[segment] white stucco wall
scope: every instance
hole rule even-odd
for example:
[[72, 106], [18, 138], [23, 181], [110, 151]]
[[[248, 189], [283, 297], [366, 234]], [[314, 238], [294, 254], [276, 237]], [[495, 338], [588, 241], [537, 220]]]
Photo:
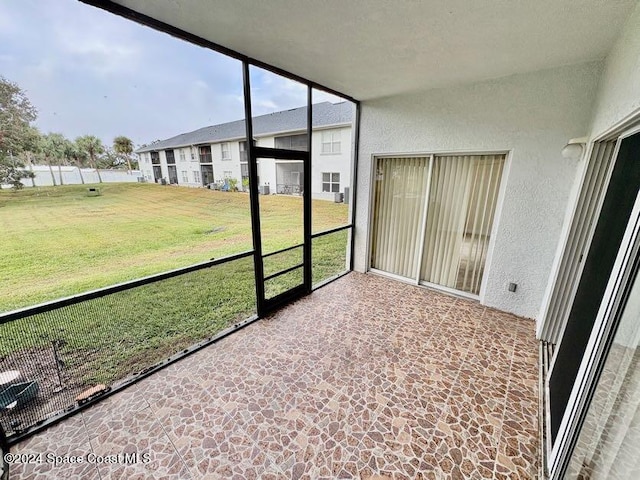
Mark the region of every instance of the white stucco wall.
[[[577, 162], [563, 159], [560, 152], [568, 139], [585, 135], [588, 130], [602, 64], [595, 62], [512, 76], [470, 85], [439, 89], [363, 102], [361, 106], [361, 129], [359, 158], [355, 248], [355, 269], [364, 272], [368, 267], [367, 249], [368, 245], [372, 157], [377, 154], [452, 151], [510, 151], [504, 177], [504, 191], [499, 203], [481, 296], [481, 303], [533, 319], [539, 310], [557, 245], [569, 194], [578, 166]], [[515, 282], [519, 285], [516, 294], [507, 291], [507, 282]]]
[[598, 92], [598, 97], [592, 124], [591, 132], [594, 137], [599, 135], [634, 112], [640, 110], [640, 3], [637, 4], [605, 62], [605, 66]]
[[[31, 170], [35, 176], [33, 179], [27, 178], [22, 179], [23, 186], [26, 188], [34, 187], [34, 182], [36, 187], [53, 186], [52, 171], [56, 185], [79, 185], [84, 183], [89, 184], [99, 183], [99, 178], [97, 172], [92, 168], [82, 168], [81, 172], [77, 167], [65, 165], [60, 168], [56, 165], [52, 165], [51, 170], [45, 165], [35, 165], [30, 168], [26, 166], [26, 170]], [[130, 171], [117, 169], [119, 170], [100, 169], [100, 176], [103, 183], [117, 183], [126, 182], [131, 183], [138, 182], [138, 178], [144, 174], [139, 170], [134, 170]], [[8, 189], [10, 185], [3, 184], [1, 188]], [[62, 183], [60, 179], [60, 173], [62, 173]]]
[[216, 181], [224, 181], [224, 171], [231, 172], [231, 177], [237, 179], [238, 183], [238, 189], [241, 185], [240, 157], [239, 148], [239, 141], [232, 141], [228, 142], [230, 157], [224, 160], [222, 158], [222, 143], [211, 144], [214, 169], [214, 176]]
[[[344, 188], [350, 186], [351, 182], [352, 160], [352, 142], [351, 127], [335, 127], [331, 128], [314, 130], [312, 133], [312, 150], [313, 154], [312, 165], [312, 188], [313, 198], [334, 201], [335, 193], [326, 193], [322, 191], [322, 172], [335, 172], [340, 173], [340, 193], [344, 193]], [[340, 153], [322, 154], [322, 130], [330, 130], [339, 131], [341, 144]]]

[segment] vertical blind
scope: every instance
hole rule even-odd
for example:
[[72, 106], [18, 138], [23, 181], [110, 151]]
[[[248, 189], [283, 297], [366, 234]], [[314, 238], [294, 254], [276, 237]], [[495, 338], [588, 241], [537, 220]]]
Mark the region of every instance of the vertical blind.
[[374, 268], [404, 277], [417, 278], [419, 241], [421, 222], [424, 213], [429, 157], [417, 157], [415, 158], [378, 158], [376, 162], [373, 223], [371, 263]]
[[435, 156], [429, 199], [421, 275], [422, 280], [474, 294], [479, 293], [495, 210], [504, 161], [504, 155], [461, 155], [457, 156]]
[[580, 276], [582, 258], [586, 255], [595, 225], [595, 221], [603, 201], [606, 190], [606, 182], [613, 164], [613, 157], [616, 141], [608, 141], [594, 144], [577, 202], [569, 233], [560, 262], [558, 271], [544, 319], [541, 335], [541, 339], [554, 344], [558, 342], [567, 319]]
[[413, 158], [377, 158], [376, 163], [371, 264], [373, 268], [423, 282], [433, 283], [475, 294], [479, 293], [504, 163], [505, 155], [450, 155]]

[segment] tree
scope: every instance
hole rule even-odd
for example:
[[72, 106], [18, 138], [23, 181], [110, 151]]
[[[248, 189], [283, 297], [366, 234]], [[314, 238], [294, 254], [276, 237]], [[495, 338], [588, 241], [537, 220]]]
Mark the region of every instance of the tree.
[[70, 160], [78, 169], [82, 185], [86, 183], [85, 182], [82, 172], [82, 168], [86, 163], [88, 158], [88, 154], [79, 147], [77, 143], [69, 140], [67, 140], [65, 147], [65, 154], [66, 158]]
[[24, 165], [19, 157], [24, 152], [30, 149], [35, 137], [34, 132], [38, 132], [29, 124], [37, 118], [37, 111], [25, 94], [18, 85], [0, 76], [0, 184], [11, 184], [15, 190], [24, 187], [20, 179], [27, 178], [33, 178], [33, 173], [24, 169]]
[[51, 133], [42, 136], [40, 142], [40, 151], [43, 155], [45, 160], [49, 167], [54, 186], [57, 186], [52, 168], [52, 161], [54, 161], [58, 166], [60, 184], [64, 185], [62, 174], [61, 165], [65, 163], [68, 140], [61, 133]]
[[121, 168], [125, 163], [121, 156], [112, 148], [105, 146], [102, 155], [98, 159], [98, 164], [103, 168], [108, 169]]
[[113, 150], [126, 161], [128, 167], [129, 173], [131, 170], [131, 155], [133, 152], [133, 144], [132, 140], [127, 137], [123, 136], [116, 136], [113, 141]]
[[102, 183], [102, 179], [97, 165], [97, 160], [98, 156], [104, 153], [104, 147], [100, 139], [94, 136], [90, 135], [87, 135], [76, 138], [76, 143], [79, 148], [89, 156], [90, 162], [92, 166], [96, 171], [100, 183]]

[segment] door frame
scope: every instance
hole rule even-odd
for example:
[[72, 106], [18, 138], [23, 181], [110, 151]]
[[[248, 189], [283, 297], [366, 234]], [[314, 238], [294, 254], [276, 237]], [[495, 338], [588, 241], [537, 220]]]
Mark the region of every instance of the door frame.
[[[541, 380], [544, 386], [544, 398], [545, 406], [543, 424], [545, 443], [542, 447], [545, 454], [545, 473], [552, 479], [559, 479], [564, 474], [580, 431], [582, 421], [590, 400], [584, 396], [591, 394], [595, 385], [587, 381], [594, 376], [587, 377], [586, 372], [593, 372], [595, 361], [592, 350], [596, 341], [594, 336], [602, 321], [600, 317], [608, 296], [612, 294], [608, 283], [584, 354], [554, 443], [551, 440], [551, 419], [548, 411], [550, 399], [549, 379], [556, 364], [557, 353], [564, 338], [566, 322], [560, 334], [560, 339], [556, 347], [547, 373], [547, 377]], [[640, 133], [640, 109], [638, 109], [604, 132], [592, 139], [586, 147], [588, 153], [592, 152], [594, 143], [615, 140], [616, 144], [605, 189], [609, 189], [610, 175], [615, 167], [620, 146], [623, 140], [636, 134]], [[623, 238], [618, 255], [622, 252], [629, 239], [629, 224]], [[622, 260], [617, 257], [613, 267], [611, 277], [617, 272], [621, 265]], [[584, 250], [589, 251], [593, 238], [592, 231], [589, 240]], [[629, 219], [630, 223], [636, 214], [637, 200]], [[577, 290], [577, 285], [570, 300], [572, 305], [575, 300]], [[565, 243], [570, 229], [566, 228], [564, 242]], [[599, 219], [601, 204], [598, 209], [598, 216], [595, 220]], [[580, 276], [583, 270], [582, 265], [579, 272]]]
[[557, 437], [549, 456], [549, 478], [558, 480], [564, 476], [580, 432], [600, 375], [606, 355], [612, 342], [634, 280], [640, 270], [640, 191], [636, 198], [635, 203], [598, 312], [567, 406]]
[[[262, 265], [256, 276], [256, 282], [261, 283], [261, 297], [257, 297], [258, 311], [266, 314], [293, 300], [305, 295], [311, 291], [311, 263], [310, 259], [311, 241], [311, 220], [310, 216], [311, 200], [309, 190], [305, 188], [302, 193], [303, 199], [303, 244], [293, 245], [277, 251], [266, 254], [262, 254], [262, 240], [260, 244], [260, 256], [259, 260]], [[310, 175], [310, 152], [260, 147], [251, 148], [250, 162], [256, 162], [260, 158], [269, 158], [283, 160], [298, 160], [303, 162], [303, 184]], [[303, 262], [297, 267], [286, 268], [270, 276], [264, 276], [264, 259], [276, 254], [301, 247], [303, 251]], [[266, 281], [298, 268], [302, 268], [303, 277], [302, 283], [272, 298], [266, 299], [264, 286]], [[260, 217], [259, 207], [257, 216]]]
[[[461, 297], [483, 302], [486, 290], [486, 279], [490, 274], [496, 236], [499, 228], [506, 191], [512, 160], [513, 149], [483, 150], [470, 150], [436, 150], [421, 152], [407, 152], [373, 153], [370, 158], [371, 165], [369, 177], [368, 224], [367, 234], [366, 267], [367, 271], [376, 274], [421, 287], [433, 289]], [[433, 162], [436, 156], [457, 156], [459, 155], [475, 156], [480, 155], [504, 155], [504, 163], [497, 195], [493, 224], [491, 229], [484, 271], [479, 293], [477, 295], [436, 284], [420, 280], [422, 261], [422, 251], [424, 247], [424, 234], [426, 230], [428, 206]], [[427, 200], [424, 207], [420, 229], [421, 238], [419, 240], [420, 251], [417, 272], [414, 278], [405, 277], [373, 268], [372, 263], [373, 224], [375, 211], [375, 181], [377, 160], [391, 158], [416, 158], [425, 157], [429, 159], [426, 194]]]
[[[312, 232], [311, 176], [312, 140], [312, 87], [311, 83], [305, 83], [307, 90], [307, 129], [307, 151], [291, 150], [262, 147], [255, 145], [253, 141], [247, 141], [246, 146], [248, 161], [249, 184], [251, 217], [254, 252], [254, 265], [257, 313], [259, 317], [264, 317], [283, 305], [310, 293], [312, 289], [312, 260], [311, 256]], [[286, 160], [300, 160], [304, 161], [303, 172], [303, 255], [303, 283], [270, 299], [265, 298], [265, 282], [259, 198], [258, 172], [257, 163], [258, 158], [276, 158]], [[246, 139], [254, 139], [253, 126], [252, 103], [250, 80], [250, 66], [247, 61], [243, 61], [243, 90], [244, 96]]]

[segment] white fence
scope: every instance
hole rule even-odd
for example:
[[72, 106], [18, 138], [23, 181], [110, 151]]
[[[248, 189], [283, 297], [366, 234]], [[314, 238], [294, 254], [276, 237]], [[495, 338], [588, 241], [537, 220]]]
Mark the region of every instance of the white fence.
[[[95, 169], [85, 168], [81, 168], [70, 166], [52, 166], [50, 171], [49, 166], [44, 166], [38, 165], [31, 168], [35, 175], [33, 179], [26, 178], [21, 180], [25, 187], [39, 186], [54, 186], [53, 179], [55, 177], [55, 185], [61, 185], [82, 184], [84, 179], [84, 183], [99, 183], [98, 175]], [[139, 170], [126, 171], [128, 170], [111, 170], [99, 169], [100, 175], [103, 183], [138, 182], [138, 178], [143, 176]], [[8, 185], [3, 185], [3, 188], [8, 188]], [[60, 178], [62, 175], [62, 182]]]

